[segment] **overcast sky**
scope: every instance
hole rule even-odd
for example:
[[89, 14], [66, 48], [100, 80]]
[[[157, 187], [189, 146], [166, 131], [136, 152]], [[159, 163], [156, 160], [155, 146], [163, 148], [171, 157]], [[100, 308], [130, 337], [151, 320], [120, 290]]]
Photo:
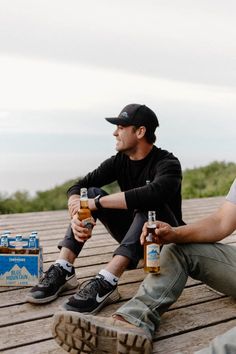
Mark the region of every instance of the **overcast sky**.
[[33, 192], [46, 189], [87, 172], [95, 167], [105, 158], [115, 153], [112, 133], [114, 127], [105, 121], [104, 117], [117, 115], [127, 103], [144, 103], [156, 112], [160, 121], [157, 145], [172, 151], [181, 160], [183, 168], [204, 165], [215, 160], [235, 161], [236, 139], [235, 119], [236, 113], [236, 2], [217, 0], [84, 0], [0, 0], [0, 163], [1, 167], [0, 192], [12, 192], [19, 189], [26, 189]]

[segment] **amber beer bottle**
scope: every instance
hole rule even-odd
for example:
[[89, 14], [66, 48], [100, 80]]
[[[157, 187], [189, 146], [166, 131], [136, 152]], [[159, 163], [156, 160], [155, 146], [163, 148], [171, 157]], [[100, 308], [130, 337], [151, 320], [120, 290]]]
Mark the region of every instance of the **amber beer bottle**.
[[23, 254], [27, 253], [26, 249], [24, 248], [23, 247], [23, 239], [21, 234], [17, 234], [15, 237], [15, 248], [13, 250], [15, 251], [12, 253], [19, 254]]
[[160, 245], [156, 242], [155, 233], [156, 224], [155, 223], [156, 219], [156, 215], [155, 211], [149, 211], [148, 214], [148, 218], [147, 233], [148, 231], [144, 244], [144, 268], [145, 272], [150, 273], [154, 273], [159, 274], [160, 272]]
[[7, 231], [3, 233], [0, 238], [0, 253], [3, 254], [9, 253], [9, 242], [8, 237], [10, 234], [11, 233]]
[[88, 201], [87, 188], [81, 188], [80, 193], [80, 208], [78, 211], [77, 215], [79, 220], [83, 221], [84, 226], [89, 229], [91, 229], [93, 228], [93, 224], [91, 222], [91, 216], [92, 218], [91, 212], [88, 205]]
[[27, 250], [29, 254], [38, 254], [39, 252], [39, 247], [38, 232], [36, 231], [32, 231], [28, 238], [28, 250]]

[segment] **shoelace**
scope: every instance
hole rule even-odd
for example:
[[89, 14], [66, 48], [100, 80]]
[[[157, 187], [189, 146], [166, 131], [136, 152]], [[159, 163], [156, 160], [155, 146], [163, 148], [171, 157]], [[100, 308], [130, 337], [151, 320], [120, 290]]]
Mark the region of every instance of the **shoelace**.
[[102, 288], [107, 288], [107, 290], [110, 290], [103, 279], [98, 277], [88, 280], [82, 283], [80, 288], [77, 294], [79, 294], [80, 297], [84, 297], [87, 298], [89, 294], [90, 296], [95, 294]]
[[62, 269], [61, 271], [60, 266], [51, 265], [49, 269], [44, 274], [43, 278], [41, 279], [40, 284], [47, 286], [54, 282], [55, 278], [56, 279], [60, 276], [62, 276]]

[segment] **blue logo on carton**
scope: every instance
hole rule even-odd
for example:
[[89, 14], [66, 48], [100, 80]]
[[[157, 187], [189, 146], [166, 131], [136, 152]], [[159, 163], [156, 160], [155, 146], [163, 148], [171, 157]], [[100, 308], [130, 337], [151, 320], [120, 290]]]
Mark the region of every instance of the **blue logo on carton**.
[[17, 284], [22, 285], [26, 285], [37, 282], [38, 277], [39, 273], [39, 260], [38, 256], [31, 255], [27, 256], [22, 255], [0, 255], [0, 264], [1, 262], [0, 271], [0, 285], [15, 285]]
[[18, 257], [12, 256], [6, 256], [4, 255], [1, 259], [0, 275], [10, 271], [13, 266], [16, 265], [20, 268], [21, 268], [25, 267], [31, 275], [37, 275], [38, 273], [38, 257], [36, 256], [16, 256]]

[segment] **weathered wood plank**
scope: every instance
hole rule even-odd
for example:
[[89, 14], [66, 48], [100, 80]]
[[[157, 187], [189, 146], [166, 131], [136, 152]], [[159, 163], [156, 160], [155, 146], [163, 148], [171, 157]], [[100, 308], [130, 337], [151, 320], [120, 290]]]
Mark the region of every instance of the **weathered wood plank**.
[[196, 351], [208, 346], [210, 341], [217, 336], [222, 334], [236, 325], [236, 320], [226, 322], [199, 329], [182, 334], [176, 335], [167, 339], [162, 340], [154, 342], [153, 350], [153, 354], [192, 354]]
[[38, 343], [24, 345], [23, 343], [21, 347], [18, 347], [13, 349], [5, 350], [0, 353], [5, 354], [53, 354], [65, 354], [66, 352], [60, 347], [57, 344], [53, 339], [48, 339], [50, 340], [41, 341]]
[[190, 330], [202, 328], [217, 323], [231, 320], [236, 319], [236, 300], [226, 297], [195, 305], [178, 309], [174, 309], [164, 314], [162, 318], [162, 324], [157, 334], [157, 338], [166, 338], [168, 332], [168, 337], [175, 334], [180, 333], [186, 332]]

